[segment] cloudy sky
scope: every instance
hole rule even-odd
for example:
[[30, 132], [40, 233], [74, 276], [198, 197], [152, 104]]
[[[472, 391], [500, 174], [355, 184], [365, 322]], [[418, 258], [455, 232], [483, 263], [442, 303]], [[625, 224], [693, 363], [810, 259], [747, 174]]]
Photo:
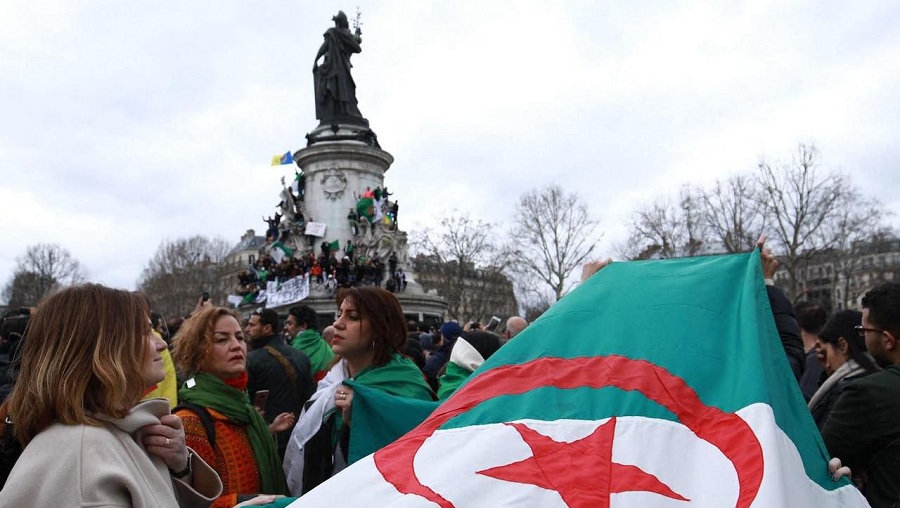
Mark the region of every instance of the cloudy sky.
[[304, 147], [304, 135], [316, 126], [312, 90], [312, 60], [337, 9], [362, 12], [363, 52], [353, 58], [360, 110], [370, 121], [383, 148], [396, 157], [385, 181], [401, 204], [400, 224], [407, 232], [433, 223], [454, 207], [485, 220], [510, 223], [519, 194], [554, 182], [584, 198], [605, 233], [599, 252], [606, 253], [626, 235], [624, 223], [635, 204], [678, 189], [684, 183], [704, 184], [754, 168], [760, 157], [787, 159], [799, 143], [815, 143], [826, 166], [847, 172], [862, 190], [900, 213], [900, 50], [900, 3], [894, 1], [708, 2], [486, 1], [318, 1], [64, 2], [0, 0], [0, 283], [6, 283], [24, 247], [41, 241], [61, 244], [86, 266], [92, 280], [132, 289], [142, 269], [161, 241], [200, 233], [237, 242], [246, 229], [265, 230], [261, 215], [273, 213], [282, 175], [293, 174], [290, 166], [269, 167], [271, 155]]

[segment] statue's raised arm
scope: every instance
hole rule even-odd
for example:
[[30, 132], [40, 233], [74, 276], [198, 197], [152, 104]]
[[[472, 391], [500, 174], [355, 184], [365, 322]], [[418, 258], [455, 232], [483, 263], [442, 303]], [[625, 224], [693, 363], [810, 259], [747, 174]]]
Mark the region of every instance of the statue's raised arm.
[[350, 58], [352, 54], [361, 52], [361, 31], [358, 25], [354, 33], [350, 31], [348, 18], [342, 10], [332, 18], [336, 24], [324, 33], [324, 41], [316, 55], [313, 68], [316, 116], [323, 124], [343, 121], [347, 122], [362, 119], [362, 115], [358, 109], [356, 95], [356, 86], [351, 74]]

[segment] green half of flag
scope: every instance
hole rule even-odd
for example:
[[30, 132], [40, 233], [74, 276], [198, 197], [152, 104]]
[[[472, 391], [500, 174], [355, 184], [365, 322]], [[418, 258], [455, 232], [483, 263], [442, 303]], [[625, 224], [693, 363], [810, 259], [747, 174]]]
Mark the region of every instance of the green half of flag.
[[317, 382], [327, 371], [335, 355], [329, 345], [315, 329], [308, 329], [300, 332], [291, 340], [291, 346], [303, 352], [309, 358], [311, 374], [315, 377]]
[[291, 257], [292, 255], [292, 248], [283, 244], [283, 243], [279, 241], [275, 241], [272, 246], [279, 249], [284, 252], [284, 253], [287, 257]]
[[375, 216], [374, 203], [374, 199], [365, 197], [358, 200], [356, 207], [359, 216], [364, 217], [371, 223]]

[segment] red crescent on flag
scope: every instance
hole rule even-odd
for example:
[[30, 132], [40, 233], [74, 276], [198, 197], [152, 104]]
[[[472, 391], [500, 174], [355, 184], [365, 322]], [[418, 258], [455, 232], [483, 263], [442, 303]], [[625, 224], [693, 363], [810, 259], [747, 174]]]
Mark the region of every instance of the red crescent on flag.
[[691, 431], [720, 450], [733, 464], [737, 473], [740, 492], [734, 508], [748, 508], [756, 497], [762, 482], [764, 463], [761, 445], [749, 425], [738, 416], [704, 404], [693, 389], [681, 378], [648, 361], [631, 359], [617, 355], [566, 359], [566, 358], [545, 357], [521, 364], [504, 366], [491, 369], [473, 378], [461, 389], [448, 399], [426, 420], [399, 440], [374, 454], [375, 465], [384, 478], [401, 493], [418, 495], [444, 508], [456, 508], [451, 502], [421, 483], [416, 475], [413, 463], [416, 454], [426, 440], [451, 418], [468, 411], [485, 401], [501, 395], [518, 395], [539, 387], [553, 387], [562, 389], [616, 387], [626, 391], [637, 391], [669, 410]]

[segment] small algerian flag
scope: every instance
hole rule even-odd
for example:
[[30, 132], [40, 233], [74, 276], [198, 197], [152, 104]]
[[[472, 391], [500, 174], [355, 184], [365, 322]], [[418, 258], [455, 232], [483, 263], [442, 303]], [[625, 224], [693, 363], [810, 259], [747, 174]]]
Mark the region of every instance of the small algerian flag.
[[360, 217], [365, 217], [371, 224], [374, 220], [375, 216], [375, 211], [374, 200], [368, 197], [364, 197], [359, 199], [356, 206], [357, 211]]
[[289, 151], [282, 155], [276, 155], [272, 157], [271, 165], [273, 166], [290, 164], [294, 163], [290, 151]]
[[[660, 261], [615, 263], [605, 268], [552, 307], [543, 316], [492, 356], [422, 423], [394, 443], [362, 459], [295, 502], [291, 507], [322, 506], [451, 508], [473, 506], [508, 507], [768, 507], [815, 508], [868, 506], [859, 491], [847, 481], [832, 482], [826, 469], [828, 455], [794, 379], [778, 337], [762, 278], [758, 252], [746, 254]], [[352, 436], [365, 430], [356, 419], [355, 395]]]
[[272, 252], [276, 249], [280, 249], [280, 250], [285, 256], [290, 257], [292, 256], [292, 249], [288, 246], [284, 245], [281, 241], [276, 241], [271, 245]]

